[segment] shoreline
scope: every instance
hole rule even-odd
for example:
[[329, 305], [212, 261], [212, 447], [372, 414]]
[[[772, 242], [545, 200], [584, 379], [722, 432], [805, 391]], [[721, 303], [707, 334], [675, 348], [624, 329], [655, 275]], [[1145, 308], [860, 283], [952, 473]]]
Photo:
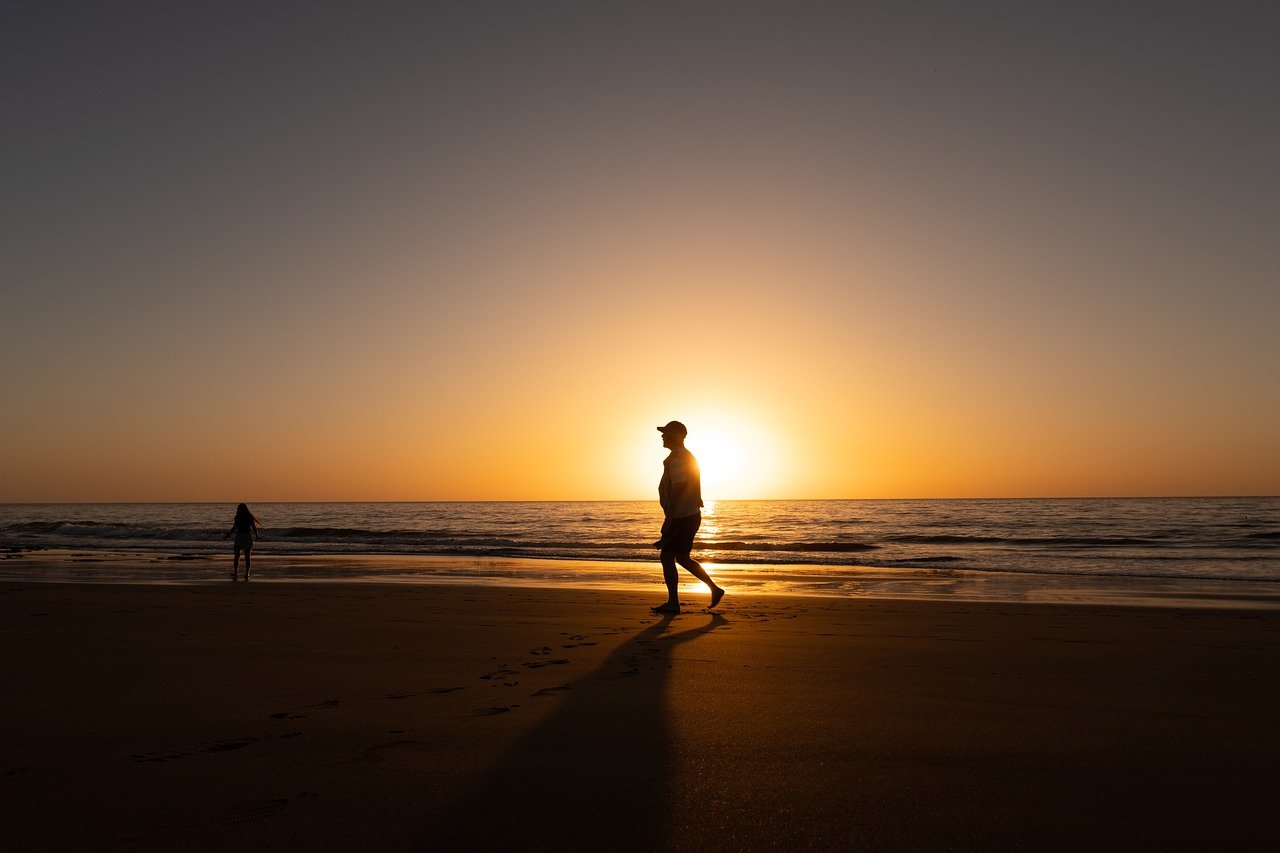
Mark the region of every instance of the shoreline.
[[[1257, 580], [1081, 575], [932, 568], [714, 563], [703, 564], [733, 595], [919, 601], [954, 601], [1202, 608], [1280, 609], [1280, 582]], [[535, 558], [381, 554], [256, 554], [253, 584], [305, 583], [430, 585], [660, 592], [662, 579], [656, 558], [651, 562]], [[0, 560], [0, 583], [115, 584], [138, 585], [216, 585], [229, 583], [230, 555], [224, 554], [50, 549], [6, 553]], [[686, 574], [682, 576], [681, 593], [697, 602], [706, 589]]]

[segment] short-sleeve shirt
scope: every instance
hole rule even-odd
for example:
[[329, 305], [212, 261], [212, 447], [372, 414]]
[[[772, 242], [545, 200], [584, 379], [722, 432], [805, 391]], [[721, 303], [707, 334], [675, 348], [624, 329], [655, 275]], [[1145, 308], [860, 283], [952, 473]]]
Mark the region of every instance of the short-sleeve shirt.
[[666, 518], [685, 518], [699, 513], [703, 504], [700, 487], [700, 471], [696, 458], [686, 449], [674, 449], [664, 462], [664, 471], [659, 486], [659, 499]]

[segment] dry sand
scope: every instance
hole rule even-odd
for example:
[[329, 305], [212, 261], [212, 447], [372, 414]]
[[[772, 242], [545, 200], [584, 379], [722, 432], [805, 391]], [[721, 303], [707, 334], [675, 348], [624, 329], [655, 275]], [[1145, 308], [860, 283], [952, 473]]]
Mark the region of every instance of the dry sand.
[[1095, 847], [1274, 848], [1280, 841], [1278, 814], [1280, 611], [1178, 609], [729, 597], [718, 616], [695, 610], [663, 620], [646, 612], [657, 596], [575, 590], [421, 586], [227, 583], [195, 587], [0, 584], [1, 667], [0, 805], [8, 850], [70, 846], [154, 848], [745, 848], [1090, 848]]

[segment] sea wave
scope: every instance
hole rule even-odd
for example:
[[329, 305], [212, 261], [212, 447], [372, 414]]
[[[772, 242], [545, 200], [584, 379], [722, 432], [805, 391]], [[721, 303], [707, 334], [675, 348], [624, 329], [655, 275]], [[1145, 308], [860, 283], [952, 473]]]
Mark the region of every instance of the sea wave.
[[[906, 546], [948, 545], [975, 548], [994, 545], [1017, 548], [1078, 549], [1138, 549], [1148, 554], [1199, 548], [1219, 548], [1268, 551], [1280, 549], [1280, 530], [1267, 530], [1210, 539], [1202, 531], [1198, 537], [1170, 529], [1159, 535], [1049, 535], [1027, 536], [974, 533], [885, 533], [869, 542], [866, 536], [856, 541], [843, 538], [779, 540], [760, 533], [745, 532], [731, 538], [699, 537], [698, 547], [721, 552], [854, 554]], [[373, 547], [415, 547], [453, 550], [502, 548], [539, 550], [588, 549], [595, 551], [623, 551], [648, 550], [650, 540], [624, 540], [573, 535], [573, 529], [565, 529], [563, 539], [535, 539], [521, 535], [518, 529], [504, 536], [492, 531], [440, 527], [375, 529], [362, 527], [296, 525], [278, 528], [263, 527], [259, 533], [262, 540], [303, 545], [361, 545]], [[86, 519], [64, 519], [16, 522], [0, 527], [0, 538], [39, 547], [54, 547], [97, 540], [130, 540], [144, 546], [148, 542], [216, 542], [226, 537], [225, 527], [176, 525], [172, 526]]]
[[1214, 540], [1187, 535], [1121, 536], [1087, 536], [1065, 535], [1035, 536], [1014, 536], [947, 534], [890, 534], [883, 537], [883, 541], [904, 544], [1008, 545], [1015, 546], [1127, 548], [1195, 547], [1247, 547], [1257, 544], [1257, 540], [1280, 540], [1280, 533], [1267, 532]]
[[6, 525], [0, 529], [0, 534], [21, 538], [56, 537], [119, 539], [125, 538], [173, 540], [178, 539], [197, 539], [217, 537], [226, 533], [227, 528], [199, 527], [176, 527], [87, 520], [61, 520], [51, 521], [26, 522]]
[[848, 553], [868, 551], [878, 549], [877, 545], [855, 542], [789, 542], [719, 541], [712, 540], [699, 542], [700, 547], [710, 550], [747, 551], [763, 551]]

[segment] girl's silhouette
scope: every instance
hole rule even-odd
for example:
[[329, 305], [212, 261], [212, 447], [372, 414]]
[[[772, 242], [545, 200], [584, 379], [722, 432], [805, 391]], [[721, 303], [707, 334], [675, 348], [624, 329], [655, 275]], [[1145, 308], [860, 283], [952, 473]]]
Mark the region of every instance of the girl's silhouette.
[[250, 572], [250, 558], [253, 542], [257, 535], [260, 526], [258, 520], [250, 511], [245, 503], [240, 503], [237, 508], [232, 527], [224, 537], [234, 535], [234, 547], [233, 568], [230, 580], [235, 581], [237, 576], [240, 553], [244, 551], [245, 573], [245, 581], [249, 580]]

